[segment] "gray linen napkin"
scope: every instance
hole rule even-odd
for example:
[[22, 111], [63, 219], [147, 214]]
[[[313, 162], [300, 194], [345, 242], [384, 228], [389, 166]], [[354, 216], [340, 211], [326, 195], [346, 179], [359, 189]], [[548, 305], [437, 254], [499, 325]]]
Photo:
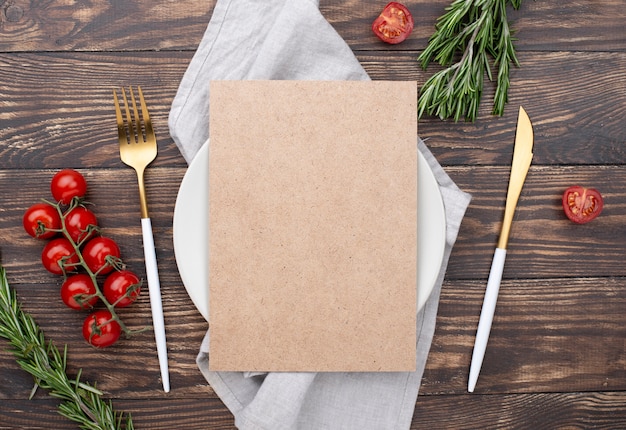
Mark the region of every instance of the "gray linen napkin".
[[[209, 331], [206, 335], [197, 358], [197, 364], [210, 385], [234, 415], [236, 427], [247, 430], [314, 429], [401, 429], [410, 427], [422, 375], [434, 332], [440, 292], [448, 261], [460, 224], [470, 200], [470, 195], [459, 190], [441, 167], [420, 138], [418, 146], [436, 176], [443, 198], [446, 214], [446, 243], [444, 259], [436, 284], [431, 295], [417, 317], [417, 371], [382, 373], [279, 373], [257, 374], [242, 372], [212, 372], [208, 370]], [[218, 0], [203, 38], [181, 82], [179, 90], [173, 102], [169, 119], [170, 132], [185, 159], [190, 162], [208, 137], [209, 97], [209, 81], [218, 79], [365, 80], [370, 79], [348, 46], [321, 14], [316, 0]]]

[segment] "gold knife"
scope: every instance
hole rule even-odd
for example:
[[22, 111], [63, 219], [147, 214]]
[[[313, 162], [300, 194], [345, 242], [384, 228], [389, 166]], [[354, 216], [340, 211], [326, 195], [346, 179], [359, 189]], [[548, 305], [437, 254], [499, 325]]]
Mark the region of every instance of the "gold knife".
[[479, 321], [469, 374], [468, 391], [473, 392], [480, 372], [492, 323], [505, 261], [507, 245], [513, 217], [520, 194], [533, 157], [533, 130], [531, 122], [525, 110], [520, 106], [518, 118], [513, 158], [506, 202], [504, 217], [499, 239], [494, 255], [490, 271]]

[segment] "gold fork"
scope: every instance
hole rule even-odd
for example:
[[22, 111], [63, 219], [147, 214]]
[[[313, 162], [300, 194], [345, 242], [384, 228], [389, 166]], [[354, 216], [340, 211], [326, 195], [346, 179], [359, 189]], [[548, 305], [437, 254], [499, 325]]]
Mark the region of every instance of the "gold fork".
[[141, 109], [140, 116], [132, 86], [128, 88], [130, 104], [125, 90], [122, 86], [121, 91], [125, 116], [122, 112], [116, 89], [113, 92], [117, 123], [120, 154], [121, 160], [136, 171], [138, 180], [140, 200], [141, 220], [144, 252], [155, 339], [164, 391], [169, 392], [170, 388], [165, 330], [158, 271], [151, 222], [148, 212], [144, 182], [144, 169], [157, 157], [157, 142], [149, 114], [141, 88], [137, 87]]

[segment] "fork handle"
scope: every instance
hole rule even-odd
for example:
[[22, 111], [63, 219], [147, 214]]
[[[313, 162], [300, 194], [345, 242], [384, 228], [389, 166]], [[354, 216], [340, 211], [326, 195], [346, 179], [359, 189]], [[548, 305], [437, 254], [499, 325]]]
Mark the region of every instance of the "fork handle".
[[161, 375], [164, 391], [169, 393], [170, 387], [167, 353], [164, 318], [161, 297], [159, 276], [151, 222], [151, 218], [142, 218], [141, 220], [145, 261], [153, 323], [154, 334], [156, 343]]

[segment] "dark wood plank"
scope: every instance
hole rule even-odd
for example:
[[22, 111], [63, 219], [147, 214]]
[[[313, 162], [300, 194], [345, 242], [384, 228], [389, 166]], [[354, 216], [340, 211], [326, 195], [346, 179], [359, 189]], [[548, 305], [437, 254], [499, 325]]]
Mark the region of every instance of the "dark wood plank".
[[[0, 52], [52, 51], [171, 50], [194, 50], [199, 42], [212, 14], [214, 2], [199, 2], [184, 0], [174, 3], [163, 0], [126, 2], [107, 2], [99, 0], [85, 4], [66, 6], [51, 2], [28, 2], [24, 0], [5, 1], [1, 6]], [[620, 0], [598, 0], [574, 3], [565, 8], [559, 3], [526, 1], [518, 12], [509, 8], [509, 18], [518, 38], [516, 45], [520, 51], [531, 50], [562, 51], [626, 51], [626, 42], [623, 36], [623, 22], [626, 16]], [[433, 2], [405, 1], [415, 20], [415, 30], [408, 40], [397, 46], [385, 45], [376, 38], [371, 30], [371, 24], [385, 4], [377, 1], [358, 2], [351, 0], [333, 1], [321, 0], [320, 11], [354, 50], [368, 50], [374, 47], [382, 51], [423, 50], [434, 29], [435, 22], [452, 1], [438, 0]]]
[[[626, 302], [626, 278], [606, 278], [539, 279], [535, 280], [505, 279], [502, 284], [487, 350], [476, 392], [490, 394], [595, 391], [623, 391], [626, 387], [626, 372], [623, 365], [624, 357], [623, 340], [626, 335], [626, 318], [622, 312]], [[422, 394], [462, 394], [466, 392], [469, 367], [486, 281], [446, 281], [442, 290], [435, 334], [428, 360], [421, 390]]]
[[626, 67], [626, 58], [625, 54], [601, 53], [524, 53], [520, 55], [521, 68], [512, 71], [508, 105], [502, 118], [490, 116], [494, 86], [486, 84], [481, 106], [479, 120], [472, 124], [445, 122], [433, 118], [420, 122], [420, 134], [430, 139], [429, 144], [434, 149], [441, 164], [510, 164], [518, 106], [523, 105], [533, 122], [535, 140], [533, 165], [550, 164], [623, 164], [626, 130], [620, 124], [619, 117], [626, 112], [626, 92], [620, 70]]
[[195, 49], [200, 40], [212, 13], [214, 1], [206, 2], [199, 2], [192, 0], [184, 0], [173, 3], [166, 0], [130, 2], [114, 2], [99, 0], [69, 4], [54, 2], [31, 2], [24, 0], [13, 0], [0, 3], [0, 52], [55, 51], [166, 50]]
[[[626, 245], [623, 240], [626, 230], [623, 221], [626, 210], [622, 188], [624, 169], [620, 166], [540, 166], [531, 168], [518, 203], [508, 247], [509, 251], [504, 271], [505, 278], [546, 278], [561, 277], [566, 279], [579, 276], [625, 276], [626, 272], [620, 261], [626, 253]], [[451, 279], [471, 279], [487, 277], [493, 252], [498, 239], [503, 215], [510, 169], [506, 167], [481, 167], [447, 167], [448, 172], [462, 189], [472, 194], [473, 198], [468, 209], [448, 267], [447, 276]], [[604, 194], [606, 205], [600, 217], [588, 224], [578, 225], [569, 221], [564, 214], [561, 201], [562, 195], [566, 188], [576, 184], [597, 188]]]
[[[182, 166], [184, 162], [169, 135], [168, 114], [179, 83], [191, 57], [190, 53], [161, 52], [133, 54], [56, 53], [52, 54], [0, 54], [0, 99], [11, 101], [0, 113], [4, 125], [0, 130], [0, 153], [4, 168], [119, 166], [112, 103], [112, 89], [124, 85], [143, 85], [159, 138], [159, 156], [155, 166]], [[626, 130], [620, 121], [626, 114], [626, 93], [622, 71], [626, 69], [626, 53], [525, 53], [519, 56], [523, 66], [513, 72], [509, 104], [503, 118], [491, 117], [490, 85], [485, 93], [479, 120], [474, 123], [440, 121], [436, 118], [422, 118], [418, 130], [443, 165], [510, 165], [518, 106], [523, 105], [531, 117], [535, 130], [535, 153], [533, 164], [624, 164]], [[426, 74], [419, 71], [412, 53], [379, 54], [371, 51], [358, 57], [373, 79], [413, 79], [423, 83]], [[112, 73], [117, 64], [125, 64], [123, 71]], [[72, 151], [73, 157], [65, 157], [65, 151]], [[600, 72], [603, 79], [594, 78]]]
[[[131, 414], [136, 429], [193, 429], [230, 430], [235, 428], [232, 416], [217, 397], [177, 398], [169, 398], [163, 397], [149, 400], [125, 399], [113, 399], [113, 405], [117, 410], [127, 412]], [[56, 413], [57, 401], [47, 398], [39, 398], [28, 401], [3, 400], [0, 406], [0, 416], [3, 420], [0, 427], [7, 429], [49, 429], [53, 428], [57, 430], [70, 429], [77, 429], [76, 425]]]
[[[626, 412], [621, 412], [626, 399], [621, 392], [599, 392], [595, 393], [573, 393], [513, 394], [505, 396], [481, 395], [449, 396], [445, 395], [419, 397], [411, 429], [463, 429], [486, 428], [492, 429], [551, 428], [592, 428], [612, 430], [626, 426]], [[197, 398], [195, 408], [187, 401], [152, 399], [149, 403], [131, 399], [114, 401], [114, 405], [123, 404], [131, 411], [137, 428], [160, 428], [213, 429], [218, 430], [235, 429], [231, 418], [220, 406], [220, 400]], [[4, 401], [0, 408], [5, 419], [4, 424], [16, 428], [38, 429], [42, 428], [75, 429], [73, 425], [63, 418], [54, 414], [55, 400], [36, 400], [25, 402]]]
[[612, 430], [626, 427], [625, 397], [623, 393], [615, 392], [599, 392], [597, 393], [551, 393], [528, 395], [513, 394], [504, 396], [481, 395], [447, 396], [423, 396], [418, 399], [411, 429], [532, 429], [569, 429], [588, 428]]
[[[620, 0], [605, 1], [597, 0], [570, 4], [565, 8], [559, 3], [523, 0], [520, 10], [507, 9], [512, 28], [517, 39], [515, 45], [518, 51], [538, 50], [547, 51], [626, 51], [623, 21], [626, 16]], [[451, 0], [440, 0], [433, 2], [423, 2], [415, 0], [401, 2], [408, 7], [414, 17], [415, 27], [409, 39], [396, 46], [385, 45], [376, 38], [371, 30], [371, 23], [378, 15], [386, 3], [373, 1], [367, 2], [350, 1], [334, 2], [321, 0], [320, 10], [355, 51], [368, 50], [373, 46], [382, 51], [396, 52], [410, 50], [423, 50], [435, 29], [435, 24], [438, 18], [452, 2]]]
[[[0, 150], [4, 168], [67, 167], [97, 166], [102, 167], [119, 167], [120, 163], [113, 105], [113, 89], [130, 85], [142, 85], [159, 142], [159, 156], [153, 165], [184, 165], [184, 161], [169, 135], [167, 121], [170, 108], [181, 78], [191, 57], [189, 53], [137, 54], [124, 53], [103, 56], [99, 54], [62, 54], [0, 54], [0, 100], [12, 101], [0, 114], [3, 126], [0, 130], [0, 139], [3, 143]], [[169, 85], [159, 84], [162, 80], [173, 83]]]
[[[626, 173], [621, 167], [554, 167], [531, 167], [519, 204], [511, 234], [505, 277], [516, 278], [541, 278], [585, 276], [626, 276], [626, 269], [622, 263], [626, 248], [622, 239], [626, 233], [623, 221], [626, 196], [622, 186]], [[448, 279], [467, 279], [486, 278], [494, 247], [497, 241], [505, 201], [509, 167], [448, 167], [449, 174], [461, 187], [473, 196], [448, 268]], [[38, 255], [42, 245], [24, 234], [21, 224], [22, 213], [32, 204], [48, 196], [47, 185], [54, 171], [35, 172], [25, 171], [0, 171], [0, 182], [6, 190], [20, 189], [19, 194], [5, 193], [0, 198], [3, 216], [0, 220], [3, 236], [3, 258], [6, 266], [19, 268], [19, 282], [41, 282], [43, 273], [39, 266]], [[91, 169], [84, 171], [92, 189], [89, 195], [104, 231], [118, 240], [130, 263], [141, 268], [142, 257], [136, 184], [133, 171], [123, 166], [118, 169]], [[181, 180], [185, 171], [184, 167], [175, 169], [154, 167], [149, 169], [147, 190], [155, 232], [157, 250], [165, 260], [173, 259], [172, 240], [172, 215]], [[598, 187], [606, 197], [604, 213], [591, 223], [582, 226], [571, 223], [564, 215], [560, 200], [564, 190], [573, 183]]]
[[[626, 319], [622, 311], [626, 303], [626, 280], [619, 278], [605, 280], [597, 278], [581, 279], [574, 278], [570, 280], [505, 280], [502, 287], [490, 340], [477, 391], [486, 393], [571, 391], [626, 390], [626, 380], [623, 365], [623, 339], [625, 335]], [[161, 396], [153, 342], [150, 334], [139, 335], [105, 351], [95, 350], [84, 344], [76, 327], [80, 326], [82, 315], [66, 310], [54, 297], [46, 299], [40, 287], [17, 284], [17, 288], [25, 308], [39, 321], [47, 336], [58, 344], [68, 343], [70, 362], [69, 372], [76, 373], [80, 366], [85, 380], [98, 380], [100, 388], [110, 395], [132, 398]], [[484, 291], [484, 281], [449, 281], [444, 284], [435, 334], [421, 390], [422, 394], [462, 394], [466, 389], [468, 366]], [[206, 326], [183, 294], [170, 287], [163, 293], [167, 298], [165, 309], [172, 363], [172, 396], [192, 397], [206, 391], [207, 385], [193, 362]], [[32, 380], [15, 365], [7, 350], [0, 353], [2, 368], [15, 370], [0, 374], [5, 383], [0, 386], [0, 398], [26, 398], [32, 386]], [[143, 301], [122, 315], [132, 327], [149, 323], [149, 306]]]
[[[559, 52], [555, 53], [520, 53], [521, 67], [512, 71], [508, 105], [502, 118], [494, 117], [490, 114], [494, 87], [487, 81], [478, 119], [475, 123], [444, 121], [430, 117], [421, 118], [418, 128], [420, 136], [425, 140], [443, 165], [472, 164], [510, 164], [515, 127], [519, 105], [523, 105], [533, 121], [535, 140], [533, 164], [623, 164], [626, 131], [619, 121], [626, 109], [626, 89], [623, 84], [622, 70], [626, 67], [626, 56], [622, 53], [580, 53]], [[375, 52], [358, 54], [358, 58], [373, 79], [416, 80], [421, 85], [430, 74], [419, 70], [413, 53], [395, 53], [382, 56]]]

